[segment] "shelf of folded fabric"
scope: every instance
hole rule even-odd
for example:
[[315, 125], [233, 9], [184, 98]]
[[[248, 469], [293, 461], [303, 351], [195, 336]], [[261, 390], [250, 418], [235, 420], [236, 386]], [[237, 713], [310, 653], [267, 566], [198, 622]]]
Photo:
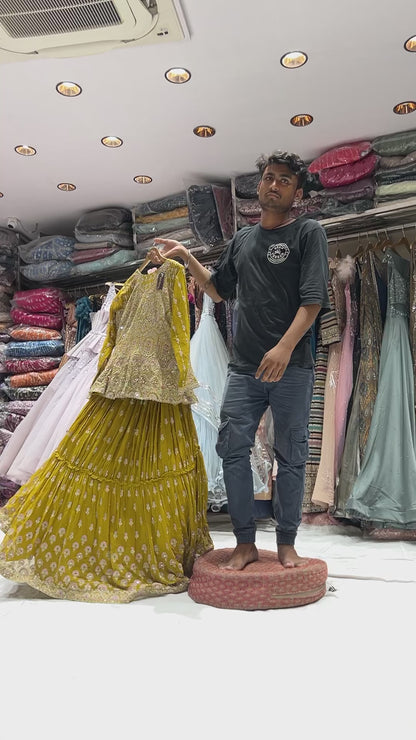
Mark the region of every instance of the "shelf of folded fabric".
[[392, 201], [384, 204], [380, 204], [373, 208], [357, 214], [340, 216], [324, 219], [320, 221], [321, 225], [325, 228], [326, 232], [329, 237], [333, 236], [353, 234], [370, 230], [381, 230], [396, 225], [408, 225], [416, 223], [416, 197]]

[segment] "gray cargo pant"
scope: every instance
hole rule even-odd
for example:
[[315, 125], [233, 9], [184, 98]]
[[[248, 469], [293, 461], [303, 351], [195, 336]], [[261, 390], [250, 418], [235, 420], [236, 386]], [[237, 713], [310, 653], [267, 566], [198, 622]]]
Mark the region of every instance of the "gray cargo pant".
[[267, 406], [271, 407], [274, 424], [274, 450], [278, 465], [275, 495], [273, 501], [274, 516], [277, 522], [276, 535], [278, 544], [294, 544], [298, 527], [301, 521], [305, 474], [305, 465], [308, 454], [308, 425], [315, 370], [289, 365], [280, 381], [271, 383], [263, 382], [252, 375], [229, 372], [224, 393], [217, 447], [217, 452], [222, 459], [229, 510], [237, 543], [255, 543], [254, 497], [250, 456], [259, 422]]

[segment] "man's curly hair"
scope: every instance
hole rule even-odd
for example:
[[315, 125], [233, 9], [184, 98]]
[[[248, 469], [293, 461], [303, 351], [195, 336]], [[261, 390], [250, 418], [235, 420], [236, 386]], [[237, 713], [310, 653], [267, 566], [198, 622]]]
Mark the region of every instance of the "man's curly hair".
[[282, 164], [286, 165], [293, 174], [297, 175], [298, 181], [298, 188], [302, 188], [306, 182], [308, 171], [305, 163], [297, 154], [276, 150], [270, 156], [261, 155], [256, 162], [256, 165], [262, 177], [266, 168], [270, 165]]

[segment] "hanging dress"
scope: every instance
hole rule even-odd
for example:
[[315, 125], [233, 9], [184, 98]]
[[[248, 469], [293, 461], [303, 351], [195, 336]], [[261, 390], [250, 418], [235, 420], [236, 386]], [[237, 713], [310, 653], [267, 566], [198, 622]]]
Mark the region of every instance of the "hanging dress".
[[344, 446], [348, 408], [353, 385], [353, 356], [356, 320], [351, 298], [351, 287], [355, 274], [355, 263], [351, 256], [347, 256], [338, 262], [337, 269], [340, 281], [344, 285], [345, 305], [346, 309], [345, 326], [342, 333], [341, 344], [341, 353], [338, 382], [335, 403], [335, 466], [334, 471], [335, 479], [337, 483], [341, 465], [342, 455]]
[[416, 458], [413, 366], [409, 338], [409, 263], [393, 251], [388, 249], [385, 257], [388, 267], [388, 307], [381, 348], [378, 390], [362, 467], [346, 505], [349, 515], [381, 527], [388, 526], [416, 529]]
[[350, 415], [347, 428], [339, 478], [336, 494], [335, 516], [343, 518], [347, 517], [346, 504], [361, 468], [361, 463], [366, 446], [378, 388], [378, 376], [382, 334], [382, 321], [378, 295], [374, 256], [372, 252], [366, 251], [362, 257], [361, 268], [360, 315], [359, 319], [360, 327], [361, 349], [359, 365], [354, 389]]
[[141, 598], [186, 590], [196, 556], [212, 548], [206, 518], [207, 480], [191, 411], [196, 383], [189, 361], [189, 318], [184, 267], [167, 259], [157, 272], [146, 274], [136, 270], [113, 300], [105, 343], [100, 355], [97, 375], [91, 387], [91, 397], [56, 450], [43, 465], [0, 511], [0, 524], [6, 534], [0, 547], [0, 573], [8, 579], [27, 583], [50, 596], [81, 601], [121, 603]]
[[91, 384], [96, 374], [99, 355], [105, 338], [111, 304], [116, 294], [115, 287], [111, 285], [100, 310], [91, 317], [91, 331], [67, 353], [67, 360], [60, 370], [15, 431], [0, 457], [0, 476], [4, 476], [18, 484], [23, 484], [44, 463], [59, 444], [88, 399]]
[[[338, 341], [331, 343], [329, 347], [325, 384], [325, 389], [323, 415], [322, 444], [319, 464], [312, 496], [311, 503], [327, 509], [332, 505], [334, 499], [335, 481], [334, 471], [335, 463], [335, 405], [339, 374], [341, 355], [341, 339], [339, 299], [335, 300], [335, 293], [332, 284], [328, 284], [328, 292], [332, 306], [336, 309]], [[331, 283], [335, 285], [338, 297], [342, 289], [341, 288], [337, 276], [333, 275]]]
[[200, 445], [204, 459], [208, 482], [208, 505], [215, 511], [219, 511], [227, 501], [223, 476], [222, 461], [216, 451], [221, 405], [227, 374], [229, 355], [223, 338], [221, 334], [214, 316], [214, 301], [205, 293], [203, 297], [203, 305], [199, 325], [190, 342], [190, 353], [192, 369], [200, 386], [195, 390], [197, 401], [192, 407], [192, 412]]

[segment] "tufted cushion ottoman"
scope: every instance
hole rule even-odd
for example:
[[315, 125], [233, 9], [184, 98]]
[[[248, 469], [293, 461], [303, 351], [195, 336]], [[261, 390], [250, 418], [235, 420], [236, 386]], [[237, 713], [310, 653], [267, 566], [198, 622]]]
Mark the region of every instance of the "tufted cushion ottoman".
[[292, 568], [284, 568], [277, 559], [276, 551], [259, 550], [259, 560], [246, 566], [242, 571], [219, 569], [219, 565], [229, 559], [233, 551], [232, 549], [216, 549], [198, 558], [195, 563], [188, 590], [189, 596], [196, 602], [222, 608], [246, 610], [262, 610], [305, 605], [318, 600], [326, 594], [327, 565], [324, 561], [317, 559], [307, 559], [302, 565]]

